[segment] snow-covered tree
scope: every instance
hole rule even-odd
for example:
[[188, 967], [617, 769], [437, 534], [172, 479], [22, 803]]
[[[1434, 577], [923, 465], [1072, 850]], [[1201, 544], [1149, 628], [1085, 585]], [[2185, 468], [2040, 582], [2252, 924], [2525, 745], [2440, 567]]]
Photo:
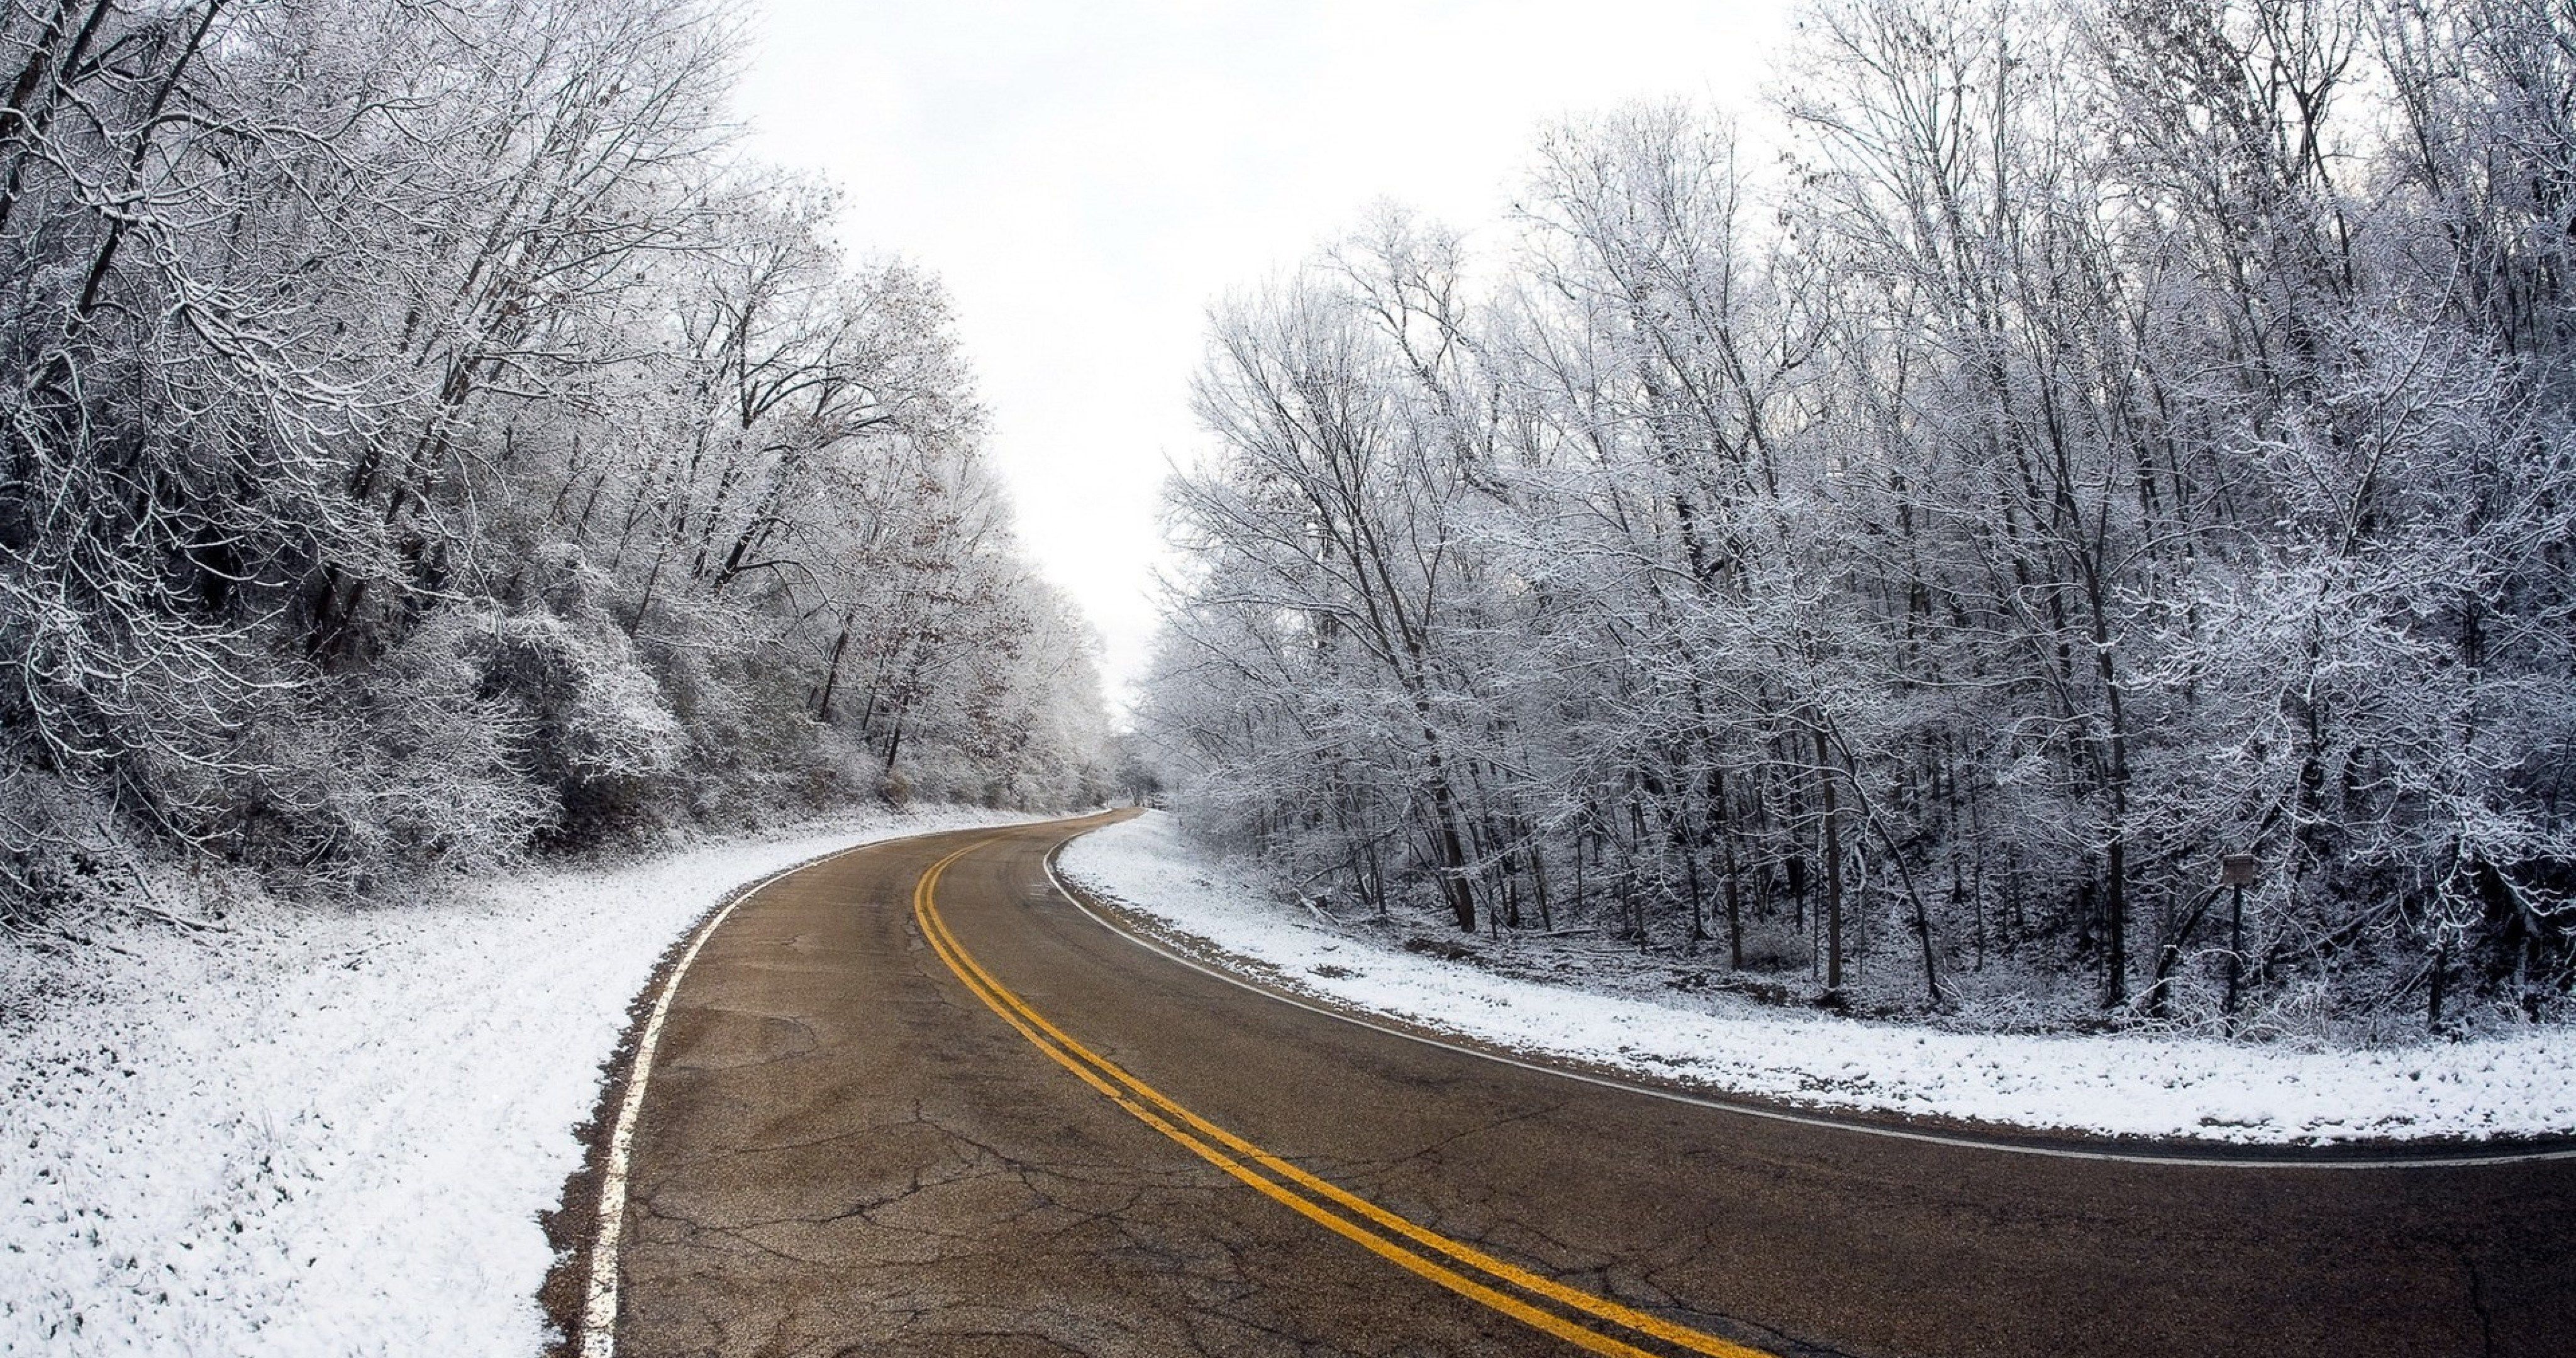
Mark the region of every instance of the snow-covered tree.
[[100, 876], [165, 849], [352, 882], [400, 864], [591, 841], [685, 816], [735, 820], [911, 786], [1036, 806], [1092, 798], [1108, 772], [1086, 633], [1028, 577], [980, 446], [981, 416], [938, 284], [901, 262], [851, 262], [830, 239], [830, 193], [746, 163], [725, 109], [736, 56], [733, 21], [705, 0], [270, 0], [22, 0], [0, 20], [0, 706], [0, 917], [97, 893]]
[[[2565, 358], [2576, 25], [2562, 5], [2351, 0], [1830, 0], [1811, 7], [1777, 89], [1774, 146], [1683, 108], [1638, 108], [1571, 122], [1542, 138], [1509, 242], [1470, 269], [1448, 235], [1389, 215], [1217, 324], [1201, 398], [1208, 454], [1171, 492], [1183, 572], [1145, 724], [1180, 801], [1207, 824], [1372, 901], [1420, 904], [1470, 928], [1593, 919], [1646, 944], [1723, 944], [1736, 967], [1808, 970], [1819, 991], [1875, 1000], [2225, 1023], [2433, 1022], [2564, 1011], [2576, 976], [2576, 657], [2569, 653], [2576, 429]], [[2231, 949], [2219, 859], [2255, 857], [2241, 947]]]

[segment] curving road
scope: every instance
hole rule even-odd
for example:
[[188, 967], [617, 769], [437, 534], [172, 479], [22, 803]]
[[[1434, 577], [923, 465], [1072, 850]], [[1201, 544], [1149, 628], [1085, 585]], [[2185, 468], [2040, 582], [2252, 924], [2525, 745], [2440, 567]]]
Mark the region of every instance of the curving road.
[[925, 837], [859, 849], [770, 883], [725, 915], [674, 985], [634, 1124], [612, 1302], [615, 1350], [626, 1355], [1630, 1354], [2105, 1355], [2564, 1355], [2576, 1351], [2576, 1160], [2368, 1169], [2131, 1163], [2015, 1154], [1745, 1116], [1477, 1058], [1283, 1004], [1176, 962], [1104, 927], [1054, 889], [1045, 855], [1094, 820]]

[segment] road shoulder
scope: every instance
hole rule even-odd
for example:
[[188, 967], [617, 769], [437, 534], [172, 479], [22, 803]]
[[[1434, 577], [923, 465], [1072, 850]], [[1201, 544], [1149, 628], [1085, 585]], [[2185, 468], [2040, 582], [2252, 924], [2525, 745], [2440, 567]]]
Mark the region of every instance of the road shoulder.
[[1415, 1039], [1751, 1115], [2046, 1154], [2196, 1163], [2344, 1166], [2478, 1162], [2576, 1155], [2576, 1033], [2552, 1030], [2521, 1039], [2356, 1052], [2305, 1052], [2139, 1034], [2057, 1037], [1949, 1032], [1781, 1009], [1721, 995], [1668, 1006], [1499, 975], [1296, 913], [1242, 868], [1195, 851], [1159, 813], [1073, 841], [1058, 852], [1059, 881], [1106, 924], [1140, 942], [1276, 998]]

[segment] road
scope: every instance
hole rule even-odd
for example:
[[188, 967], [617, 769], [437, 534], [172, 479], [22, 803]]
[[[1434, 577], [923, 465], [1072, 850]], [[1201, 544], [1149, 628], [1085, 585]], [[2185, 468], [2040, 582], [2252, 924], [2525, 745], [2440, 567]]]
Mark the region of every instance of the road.
[[2576, 1351], [2576, 1161], [2356, 1170], [2149, 1164], [2043, 1157], [1755, 1118], [1504, 1064], [1375, 1031], [1253, 993], [1141, 947], [1070, 904], [1049, 881], [1044, 856], [1086, 821], [873, 845], [775, 881], [725, 916], [675, 983], [633, 1126], [614, 1300], [616, 1352], [627, 1355], [1669, 1354], [2044, 1355], [2565, 1355]]

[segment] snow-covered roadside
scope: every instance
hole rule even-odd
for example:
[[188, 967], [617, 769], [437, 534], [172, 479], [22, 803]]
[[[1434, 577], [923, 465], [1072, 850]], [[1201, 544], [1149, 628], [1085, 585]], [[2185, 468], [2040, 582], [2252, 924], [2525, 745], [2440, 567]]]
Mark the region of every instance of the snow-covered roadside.
[[2310, 1051], [2141, 1034], [2050, 1036], [1959, 1033], [1776, 1008], [1734, 996], [1701, 993], [1651, 1001], [1517, 979], [1398, 947], [1297, 910], [1248, 866], [1213, 860], [1182, 836], [1170, 815], [1151, 813], [1075, 840], [1059, 859], [1065, 876], [1286, 987], [1503, 1047], [1798, 1105], [2139, 1137], [2266, 1143], [2554, 1135], [2576, 1132], [2576, 1031], [2553, 1028], [2473, 1042], [2366, 1051]]
[[143, 927], [107, 931], [67, 977], [61, 959], [0, 951], [0, 987], [66, 986], [89, 1002], [0, 1028], [0, 1354], [535, 1355], [547, 1336], [535, 1298], [553, 1257], [535, 1214], [550, 1207], [584, 1153], [572, 1130], [594, 1110], [600, 1067], [621, 1037], [627, 1008], [670, 943], [732, 887], [839, 846], [1027, 817], [941, 810], [823, 821], [774, 836], [717, 842], [610, 871], [563, 869], [501, 875], [421, 901], [330, 912], [263, 905], [234, 911], [221, 934]]

